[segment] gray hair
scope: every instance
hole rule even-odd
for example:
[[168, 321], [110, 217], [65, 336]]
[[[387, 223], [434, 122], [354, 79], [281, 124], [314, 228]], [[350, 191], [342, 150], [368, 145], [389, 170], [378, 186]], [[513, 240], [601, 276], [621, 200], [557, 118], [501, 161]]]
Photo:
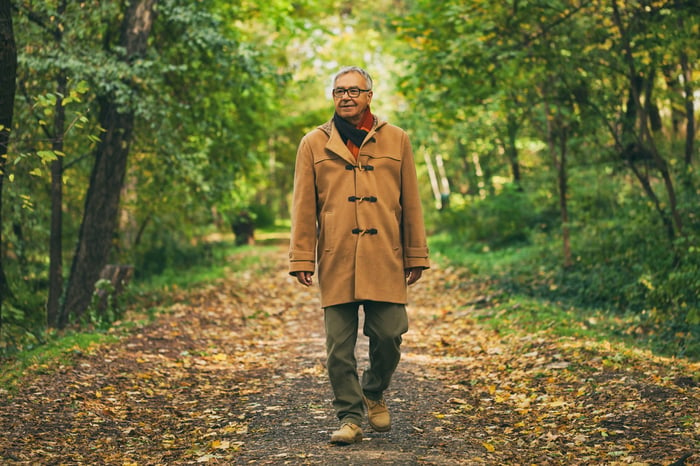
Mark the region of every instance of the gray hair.
[[359, 73], [366, 81], [367, 88], [371, 90], [373, 87], [373, 81], [371, 77], [368, 72], [361, 68], [356, 66], [346, 66], [338, 71], [335, 75], [333, 79], [332, 84], [334, 87], [338, 78], [346, 74], [353, 72]]

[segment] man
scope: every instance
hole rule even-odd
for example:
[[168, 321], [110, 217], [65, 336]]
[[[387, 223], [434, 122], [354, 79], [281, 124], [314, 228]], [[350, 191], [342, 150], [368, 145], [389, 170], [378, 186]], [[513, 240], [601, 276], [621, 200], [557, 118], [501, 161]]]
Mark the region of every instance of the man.
[[[326, 334], [327, 368], [334, 396], [333, 405], [342, 427], [331, 435], [331, 443], [350, 444], [362, 440], [363, 404], [367, 408], [369, 424], [375, 431], [384, 432], [391, 429], [391, 420], [383, 395], [399, 362], [402, 336], [408, 329], [406, 309], [407, 287], [420, 279], [423, 269], [429, 268], [428, 251], [413, 155], [408, 136], [403, 130], [379, 119], [370, 112], [373, 81], [366, 71], [357, 67], [347, 67], [339, 71], [333, 81], [334, 116], [331, 120], [305, 135], [298, 148], [295, 169], [289, 271], [302, 285], [310, 286], [317, 265]], [[358, 309], [361, 304], [365, 314], [363, 331], [369, 338], [369, 366], [359, 379], [356, 365], [355, 350], [358, 328]]]

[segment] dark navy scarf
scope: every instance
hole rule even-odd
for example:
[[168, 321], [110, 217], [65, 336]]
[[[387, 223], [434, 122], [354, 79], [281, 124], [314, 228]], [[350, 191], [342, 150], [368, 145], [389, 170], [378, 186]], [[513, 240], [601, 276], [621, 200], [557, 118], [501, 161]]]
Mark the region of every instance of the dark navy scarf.
[[[356, 127], [335, 113], [333, 117], [333, 121], [344, 143], [346, 144], [349, 139], [355, 146], [360, 147], [368, 133], [369, 132]], [[370, 112], [368, 108], [366, 112]]]

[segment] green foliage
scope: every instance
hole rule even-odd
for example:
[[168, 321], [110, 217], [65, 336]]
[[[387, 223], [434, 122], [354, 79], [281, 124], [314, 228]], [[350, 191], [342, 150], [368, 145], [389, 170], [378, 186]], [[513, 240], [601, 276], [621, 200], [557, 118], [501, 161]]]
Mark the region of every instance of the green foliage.
[[265, 229], [274, 226], [276, 217], [274, 212], [269, 206], [261, 204], [252, 204], [249, 210], [253, 216], [256, 228]]
[[[211, 227], [216, 218], [212, 210], [230, 200], [230, 193], [244, 190], [251, 195], [245, 202], [255, 202], [260, 166], [259, 159], [267, 160], [266, 143], [271, 132], [270, 122], [279, 112], [279, 96], [291, 77], [282, 59], [287, 41], [309, 24], [299, 15], [317, 15], [313, 2], [276, 1], [258, 5], [254, 2], [235, 4], [213, 0], [198, 2], [171, 0], [159, 2], [148, 53], [127, 63], [123, 61], [124, 51], [118, 46], [120, 22], [127, 2], [108, 1], [91, 4], [70, 2], [18, 3], [14, 21], [19, 47], [18, 93], [13, 130], [4, 187], [2, 210], [3, 267], [18, 301], [5, 317], [8, 324], [43, 331], [47, 281], [50, 191], [50, 164], [60, 156], [64, 169], [63, 213], [64, 264], [70, 262], [77, 237], [96, 144], [102, 131], [96, 125], [100, 97], [109, 95], [136, 115], [134, 140], [130, 149], [129, 168], [121, 200], [122, 220], [113, 248], [113, 262], [137, 264], [137, 273], [149, 275], [192, 260], [193, 252], [185, 245]], [[53, 125], [59, 100], [67, 114], [64, 128]], [[67, 77], [66, 93], [57, 91], [57, 79]], [[64, 149], [56, 152], [51, 145], [60, 138]], [[266, 210], [259, 213], [261, 220], [268, 221], [271, 214]], [[165, 231], [175, 232], [172, 238], [163, 238]]]
[[542, 228], [544, 212], [539, 212], [528, 195], [511, 184], [506, 184], [498, 194], [481, 199], [468, 199], [466, 203], [442, 213], [439, 228], [451, 232], [467, 245], [483, 245], [490, 249], [495, 249], [517, 243], [525, 243], [529, 241], [529, 232], [536, 228]]
[[[448, 231], [455, 244], [447, 248], [454, 253], [460, 245], [472, 251], [503, 249], [490, 254], [498, 265], [491, 273], [510, 291], [551, 302], [635, 316], [657, 343], [670, 342], [667, 349], [680, 354], [699, 340], [697, 325], [698, 281], [696, 249], [698, 179], [687, 173], [695, 154], [683, 153], [686, 142], [677, 122], [688, 120], [680, 109], [696, 90], [697, 80], [683, 89], [679, 82], [689, 83], [687, 60], [697, 60], [697, 50], [688, 47], [688, 41], [700, 23], [698, 10], [685, 4], [627, 2], [600, 10], [597, 4], [541, 1], [514, 4], [482, 1], [471, 2], [419, 0], [411, 3], [411, 14], [395, 16], [394, 24], [408, 49], [403, 51], [410, 60], [399, 84], [414, 106], [404, 120], [419, 144], [451, 155], [446, 166], [455, 173], [450, 177], [469, 200], [434, 219], [439, 231]], [[518, 195], [499, 190], [503, 179], [517, 181], [524, 191]], [[565, 268], [563, 233], [570, 234], [571, 265]], [[530, 253], [513, 251], [516, 244]], [[516, 179], [515, 164], [522, 178]]]
[[125, 309], [120, 302], [120, 296], [115, 295], [115, 288], [109, 279], [99, 279], [95, 285], [95, 289], [90, 306], [82, 317], [82, 326], [90, 326], [102, 330], [106, 330], [115, 322], [121, 319], [124, 313]]
[[687, 239], [678, 241], [671, 249], [674, 253], [675, 259], [666, 269], [656, 270], [648, 283], [644, 283], [647, 288], [647, 301], [650, 317], [656, 325], [661, 327], [669, 321], [678, 323], [680, 328], [685, 330], [694, 329], [696, 334], [700, 334], [700, 249], [697, 237], [692, 238], [692, 242]]
[[[700, 308], [700, 263], [697, 246], [690, 246], [692, 236], [676, 244], [670, 242], [658, 225], [658, 220], [645, 204], [630, 201], [610, 207], [606, 202], [598, 212], [616, 211], [614, 218], [593, 220], [596, 211], [588, 211], [589, 219], [575, 228], [572, 240], [575, 260], [571, 267], [562, 269], [560, 245], [555, 233], [537, 230], [530, 237], [530, 244], [524, 244], [516, 236], [510, 244], [501, 243], [498, 251], [485, 250], [478, 245], [491, 245], [491, 239], [469, 245], [461, 228], [472, 228], [472, 223], [465, 217], [462, 225], [449, 225], [446, 232], [431, 242], [431, 247], [447, 256], [456, 263], [468, 267], [480, 280], [495, 283], [494, 288], [506, 291], [512, 296], [566, 309], [576, 309], [577, 318], [600, 317], [601, 312], [610, 318], [621, 317], [625, 319], [623, 328], [615, 330], [624, 333], [631, 328], [634, 335], [645, 336], [658, 351], [696, 358], [700, 357], [700, 326], [698, 320]], [[481, 215], [492, 215], [502, 219], [502, 211], [484, 210]], [[497, 220], [481, 222], [503, 228]], [[494, 236], [501, 239], [501, 234], [494, 229]], [[599, 199], [593, 205], [601, 205]]]
[[184, 235], [173, 234], [167, 231], [159, 231], [151, 234], [145, 243], [148, 247], [141, 250], [135, 256], [136, 262], [134, 263], [135, 277], [140, 280], [148, 279], [162, 274], [169, 270], [182, 271], [194, 266], [209, 264], [214, 259], [210, 245], [206, 242], [195, 244], [190, 243]]

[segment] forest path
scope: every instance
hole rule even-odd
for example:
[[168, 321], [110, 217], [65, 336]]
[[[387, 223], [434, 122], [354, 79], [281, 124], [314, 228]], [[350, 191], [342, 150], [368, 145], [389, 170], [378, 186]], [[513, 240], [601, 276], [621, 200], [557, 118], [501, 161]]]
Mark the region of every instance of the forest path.
[[[555, 338], [546, 333], [501, 335], [480, 326], [473, 315], [490, 307], [491, 297], [482, 295], [459, 270], [434, 266], [410, 291], [410, 329], [404, 338], [403, 357], [386, 398], [393, 415], [393, 431], [375, 434], [365, 422], [365, 441], [341, 448], [328, 443], [330, 432], [337, 428], [326, 375], [322, 315], [315, 286], [307, 290], [286, 274], [286, 249], [253, 249], [229, 259], [254, 264], [245, 272], [233, 272], [225, 279], [195, 291], [172, 291], [176, 303], [149, 325], [120, 332], [120, 342], [73, 353], [74, 365], [52, 368], [0, 398], [0, 464], [174, 465], [187, 464], [451, 465], [688, 464], [700, 465], [700, 365], [597, 342]], [[366, 364], [367, 339], [360, 334], [358, 352], [360, 368]]]

